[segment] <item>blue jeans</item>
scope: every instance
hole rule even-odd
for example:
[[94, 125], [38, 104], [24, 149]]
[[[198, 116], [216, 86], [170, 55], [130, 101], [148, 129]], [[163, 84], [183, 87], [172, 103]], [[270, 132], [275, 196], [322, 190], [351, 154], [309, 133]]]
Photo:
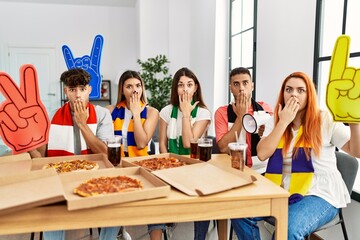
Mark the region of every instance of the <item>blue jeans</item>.
[[[120, 227], [104, 227], [106, 228], [101, 228], [99, 239], [100, 240], [116, 240]], [[45, 240], [65, 240], [65, 232], [64, 230], [61, 230], [57, 231], [52, 231], [44, 232], [43, 235]]]
[[149, 224], [148, 227], [148, 232], [150, 235], [150, 232], [157, 229], [162, 229], [160, 230], [164, 231], [166, 227], [165, 224]]
[[194, 240], [205, 240], [207, 232], [209, 227], [210, 221], [197, 221], [195, 222], [194, 223]]
[[[320, 227], [329, 222], [336, 216], [339, 210], [320, 197], [314, 196], [305, 196], [302, 200], [296, 203], [289, 205], [288, 218], [288, 240], [302, 240], [315, 230]], [[260, 240], [260, 236], [259, 229], [256, 222], [261, 220], [270, 221], [274, 218], [266, 217], [261, 218], [231, 219], [232, 226], [239, 240], [247, 240], [249, 239]]]

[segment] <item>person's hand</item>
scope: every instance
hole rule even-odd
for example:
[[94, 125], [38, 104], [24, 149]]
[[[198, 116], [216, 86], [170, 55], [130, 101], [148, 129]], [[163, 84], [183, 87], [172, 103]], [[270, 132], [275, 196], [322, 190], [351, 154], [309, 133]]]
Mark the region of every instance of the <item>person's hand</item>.
[[79, 126], [87, 124], [87, 120], [89, 116], [89, 112], [87, 107], [86, 106], [84, 102], [79, 99], [76, 99], [73, 104], [74, 108], [73, 110], [74, 112], [74, 117], [75, 123]]
[[5, 143], [10, 147], [11, 147], [14, 153], [20, 153], [29, 151], [37, 148], [47, 143], [50, 126], [50, 122], [47, 114], [46, 109], [40, 99], [36, 69], [31, 65], [23, 65], [20, 69], [20, 87], [19, 89], [10, 76], [4, 72], [0, 72], [0, 89], [6, 100], [0, 105], [0, 125], [1, 135]]
[[235, 103], [232, 103], [232, 107], [234, 112], [237, 116], [237, 117], [241, 117], [248, 112], [248, 110], [251, 104], [251, 97], [247, 95], [244, 91], [240, 91], [240, 92], [236, 98], [235, 96]]
[[344, 35], [339, 37], [336, 42], [331, 60], [329, 80], [327, 87], [326, 102], [329, 109], [333, 116], [334, 121], [347, 122], [360, 122], [360, 70], [353, 67], [348, 67], [347, 65], [349, 53], [350, 42], [350, 38]]
[[95, 99], [99, 99], [101, 95], [101, 83], [100, 64], [103, 42], [103, 38], [101, 35], [97, 35], [95, 38], [90, 56], [86, 55], [80, 57], [74, 58], [72, 53], [69, 47], [65, 45], [62, 48], [63, 53], [66, 64], [68, 69], [77, 68], [81, 68], [88, 72], [91, 76], [90, 86], [92, 86], [92, 90], [88, 98], [92, 100]]
[[191, 104], [192, 98], [186, 90], [182, 95], [179, 96], [179, 106], [181, 111], [184, 117], [185, 116], [190, 116], [192, 111], [197, 105], [200, 102], [198, 101], [193, 104]]
[[286, 125], [288, 125], [294, 120], [299, 109], [299, 107], [298, 100], [295, 98], [297, 97], [293, 97], [289, 98], [284, 107], [283, 109], [281, 105], [279, 105], [278, 115], [279, 117], [279, 121], [283, 121]]
[[132, 113], [133, 116], [141, 115], [139, 114], [142, 112], [145, 107], [140, 105], [141, 103], [140, 97], [138, 93], [139, 92], [135, 92], [131, 95], [129, 105], [129, 109]]

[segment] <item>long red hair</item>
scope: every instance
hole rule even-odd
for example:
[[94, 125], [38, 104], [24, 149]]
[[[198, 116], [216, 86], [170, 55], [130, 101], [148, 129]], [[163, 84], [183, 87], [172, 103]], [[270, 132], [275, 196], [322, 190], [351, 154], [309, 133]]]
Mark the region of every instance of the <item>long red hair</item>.
[[[321, 116], [317, 101], [317, 96], [315, 87], [312, 81], [305, 73], [301, 72], [294, 72], [285, 78], [282, 84], [281, 90], [279, 95], [274, 113], [275, 125], [279, 120], [278, 115], [279, 105], [285, 106], [284, 95], [285, 90], [285, 86], [288, 80], [292, 78], [298, 78], [303, 80], [306, 86], [307, 96], [307, 103], [305, 107], [302, 121], [303, 133], [299, 139], [295, 144], [295, 151], [293, 154], [297, 154], [298, 147], [299, 147], [301, 143], [304, 147], [307, 159], [310, 159], [310, 151], [309, 146], [311, 148], [316, 156], [319, 156], [322, 143], [321, 128]], [[291, 123], [286, 129], [283, 135], [284, 139], [284, 145], [282, 151], [284, 157], [289, 149], [292, 136]]]

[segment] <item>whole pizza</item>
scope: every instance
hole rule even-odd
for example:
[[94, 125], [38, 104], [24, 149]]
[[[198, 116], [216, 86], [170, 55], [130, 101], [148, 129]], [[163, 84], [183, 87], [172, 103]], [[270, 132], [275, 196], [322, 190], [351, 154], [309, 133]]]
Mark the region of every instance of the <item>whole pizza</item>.
[[186, 163], [180, 160], [173, 157], [165, 158], [154, 158], [131, 162], [137, 165], [153, 171], [156, 170], [158, 170], [172, 168], [178, 167], [186, 165]]
[[42, 169], [46, 169], [53, 168], [59, 173], [71, 172], [80, 171], [95, 170], [99, 169], [99, 165], [95, 162], [93, 162], [85, 160], [72, 160], [70, 161], [61, 161], [52, 163], [48, 163], [44, 165]]
[[79, 195], [85, 197], [115, 193], [129, 191], [139, 190], [143, 188], [141, 181], [127, 176], [116, 176], [112, 177], [106, 176], [101, 176], [103, 177], [93, 178], [81, 184], [74, 189], [74, 193]]

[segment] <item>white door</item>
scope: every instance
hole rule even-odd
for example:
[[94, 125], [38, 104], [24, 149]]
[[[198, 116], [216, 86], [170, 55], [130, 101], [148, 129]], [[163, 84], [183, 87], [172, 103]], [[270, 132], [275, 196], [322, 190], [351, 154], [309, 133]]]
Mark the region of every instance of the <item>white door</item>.
[[56, 76], [55, 63], [56, 49], [47, 47], [8, 47], [9, 65], [9, 71], [8, 73], [19, 86], [20, 78], [19, 72], [20, 66], [26, 64], [30, 64], [34, 65], [37, 71], [40, 95], [42, 101], [48, 112], [49, 113], [60, 106], [60, 83], [59, 76]]

